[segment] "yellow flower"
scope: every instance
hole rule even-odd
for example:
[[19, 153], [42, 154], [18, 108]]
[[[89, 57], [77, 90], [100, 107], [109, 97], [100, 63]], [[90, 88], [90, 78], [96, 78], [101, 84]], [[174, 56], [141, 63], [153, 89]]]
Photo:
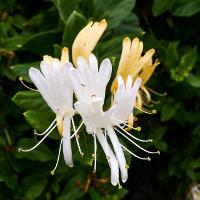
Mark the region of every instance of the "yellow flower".
[[[132, 75], [133, 80], [134, 80], [138, 77], [142, 78], [142, 83], [141, 88], [137, 95], [136, 103], [136, 107], [141, 110], [142, 110], [143, 103], [144, 104], [149, 103], [151, 100], [151, 96], [145, 85], [152, 75], [156, 67], [159, 63], [160, 62], [156, 61], [153, 64], [152, 57], [155, 52], [154, 48], [149, 50], [142, 56], [143, 48], [143, 42], [141, 41], [137, 38], [134, 38], [131, 42], [130, 38], [126, 37], [123, 41], [123, 46], [120, 60], [118, 68], [116, 77], [113, 82], [111, 89], [111, 92], [114, 93], [117, 89], [118, 85], [117, 84], [117, 75], [121, 75], [126, 82], [128, 75]], [[144, 94], [145, 98], [141, 98]]]

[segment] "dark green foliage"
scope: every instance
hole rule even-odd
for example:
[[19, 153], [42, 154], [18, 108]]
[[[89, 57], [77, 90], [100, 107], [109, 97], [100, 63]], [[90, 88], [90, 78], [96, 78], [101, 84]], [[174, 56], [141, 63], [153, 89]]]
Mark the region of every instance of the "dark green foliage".
[[[0, 199], [49, 200], [53, 199], [64, 200], [88, 199], [95, 200], [102, 199], [109, 200], [128, 199], [141, 200], [152, 199], [167, 200], [172, 199], [176, 200], [185, 199], [186, 194], [192, 184], [200, 181], [200, 81], [200, 28], [199, 24], [200, 12], [200, 0], [121, 0], [33, 0], [1, 0], [0, 5]], [[105, 57], [111, 58], [114, 65], [112, 78], [117, 69], [121, 48], [122, 40], [125, 36], [138, 37], [143, 40], [145, 49], [155, 48], [156, 56], [161, 62], [147, 86], [159, 92], [167, 92], [167, 96], [159, 96], [152, 94], [152, 99], [161, 102], [154, 105], [158, 112], [154, 115], [138, 115], [138, 125], [142, 127], [141, 134], [135, 131], [131, 132], [141, 138], [153, 138], [155, 142], [148, 147], [161, 149], [161, 156], [153, 157], [151, 164], [132, 159], [129, 171], [129, 181], [123, 185], [123, 189], [119, 190], [110, 184], [110, 170], [102, 150], [98, 149], [97, 175], [92, 174], [93, 139], [85, 133], [84, 128], [81, 129], [81, 145], [86, 155], [83, 159], [78, 153], [75, 142], [72, 144], [75, 162], [75, 168], [67, 168], [62, 158], [55, 175], [51, 177], [50, 172], [54, 167], [59, 146], [60, 137], [56, 129], [35, 151], [20, 154], [17, 150], [18, 146], [29, 147], [35, 144], [40, 138], [33, 135], [33, 128], [39, 132], [44, 131], [53, 120], [55, 116], [41, 97], [37, 92], [27, 90], [18, 82], [18, 77], [22, 76], [29, 86], [33, 87], [28, 76], [28, 68], [33, 67], [38, 67], [43, 55], [48, 54], [59, 57], [61, 48], [66, 45], [70, 50], [77, 33], [91, 20], [100, 20], [104, 18], [108, 21], [108, 29], [94, 51], [101, 61]], [[136, 151], [127, 141], [123, 141], [131, 150]], [[81, 118], [76, 118], [77, 126]]]

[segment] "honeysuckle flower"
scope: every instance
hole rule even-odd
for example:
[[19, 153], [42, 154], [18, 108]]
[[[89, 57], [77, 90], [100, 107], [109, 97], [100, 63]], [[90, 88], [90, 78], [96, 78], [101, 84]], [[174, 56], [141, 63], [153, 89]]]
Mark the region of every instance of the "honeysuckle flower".
[[59, 132], [62, 137], [59, 150], [59, 154], [57, 164], [59, 159], [61, 148], [63, 145], [63, 152], [65, 161], [68, 166], [72, 167], [73, 163], [71, 145], [70, 135], [71, 121], [73, 114], [74, 116], [73, 101], [73, 89], [70, 80], [68, 71], [68, 67], [67, 63], [69, 58], [68, 53], [68, 49], [63, 47], [61, 58], [61, 60], [52, 57], [47, 55], [43, 57], [43, 61], [40, 64], [40, 70], [32, 67], [29, 70], [29, 74], [30, 78], [35, 85], [42, 96], [51, 109], [56, 114], [56, 118], [44, 132], [39, 134], [35, 132], [35, 134], [40, 135], [44, 135], [44, 137], [39, 141], [37, 145], [30, 149], [18, 149], [25, 152], [30, 151], [34, 149], [53, 131], [55, 127], [58, 127]]
[[[152, 57], [155, 52], [154, 48], [149, 50], [142, 56], [143, 48], [143, 42], [138, 39], [139, 38], [134, 38], [131, 42], [130, 38], [126, 37], [123, 41], [123, 46], [120, 60], [118, 68], [116, 77], [113, 82], [112, 84], [111, 91], [112, 93], [116, 92], [116, 91], [118, 87], [117, 80], [117, 75], [121, 75], [124, 81], [126, 82], [128, 75], [132, 75], [133, 80], [136, 80], [137, 77], [140, 77], [142, 80], [140, 90], [137, 95], [136, 102], [136, 107], [141, 110], [145, 111], [146, 110], [142, 109], [143, 104], [145, 104], [151, 102], [151, 96], [148, 90], [145, 86], [145, 85], [152, 75], [156, 67], [156, 66], [160, 63], [156, 60], [153, 64]], [[146, 98], [141, 98], [144, 96]], [[155, 112], [155, 110], [152, 111]]]
[[[63, 48], [61, 58], [61, 60], [56, 59], [51, 57], [52, 56], [45, 55], [40, 65], [41, 71], [35, 68], [30, 68], [29, 73], [30, 78], [37, 88], [46, 102], [56, 115], [56, 118], [50, 125], [44, 133], [39, 134], [35, 132], [35, 134], [40, 135], [45, 135], [43, 139], [36, 145], [30, 149], [19, 149], [19, 151], [27, 152], [32, 150], [36, 148], [53, 130], [57, 126], [59, 132], [62, 138], [61, 141], [58, 156], [56, 166], [52, 172], [53, 174], [58, 164], [61, 148], [63, 145], [63, 152], [65, 161], [68, 166], [72, 167], [73, 163], [71, 145], [71, 139], [75, 136], [78, 148], [81, 155], [83, 156], [78, 140], [77, 133], [82, 124], [76, 129], [75, 124], [73, 120], [74, 110], [72, 106], [73, 98], [73, 91], [72, 86], [69, 79], [67, 62], [69, 62], [69, 54], [67, 48]], [[75, 65], [78, 56], [83, 56], [86, 60], [89, 55], [95, 47], [98, 41], [102, 35], [107, 26], [106, 20], [102, 20], [99, 22], [94, 22], [90, 21], [79, 33], [75, 39], [72, 48], [72, 57]], [[71, 122], [75, 133], [71, 136], [70, 132]], [[32, 89], [25, 85], [21, 76], [20, 80], [23, 85], [29, 89]]]
[[[98, 70], [98, 63], [96, 58], [93, 54], [89, 55], [88, 63], [83, 57], [78, 57], [77, 62], [77, 69], [71, 66], [70, 75], [78, 101], [74, 105], [75, 108], [81, 116], [86, 127], [86, 131], [94, 137], [94, 172], [96, 171], [97, 151], [97, 143], [96, 138], [97, 138], [104, 151], [111, 170], [111, 183], [115, 185], [119, 184], [119, 169], [120, 171], [122, 183], [126, 181], [128, 177], [126, 160], [124, 154], [123, 149], [127, 151], [136, 157], [145, 160], [150, 160], [150, 157], [144, 158], [140, 157], [133, 153], [120, 143], [116, 134], [117, 132], [143, 151], [150, 153], [159, 153], [158, 151], [152, 152], [146, 150], [137, 144], [134, 140], [142, 142], [148, 142], [152, 140], [142, 140], [135, 137], [126, 131], [124, 127], [126, 125], [128, 117], [131, 115], [134, 107], [134, 103], [142, 80], [138, 77], [135, 81], [133, 86], [132, 83], [132, 76], [128, 76], [126, 82], [119, 74], [117, 78], [118, 82], [118, 87], [114, 95], [111, 107], [106, 111], [103, 110], [106, 86], [109, 81], [111, 76], [112, 66], [110, 60], [108, 59], [103, 60]], [[112, 147], [108, 143], [107, 136], [109, 137]]]

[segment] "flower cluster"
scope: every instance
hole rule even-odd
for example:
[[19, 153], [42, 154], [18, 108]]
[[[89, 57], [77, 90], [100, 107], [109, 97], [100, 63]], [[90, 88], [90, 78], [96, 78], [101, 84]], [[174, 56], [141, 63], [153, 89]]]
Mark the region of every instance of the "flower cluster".
[[[106, 20], [98, 22], [89, 22], [87, 26], [80, 31], [75, 40], [72, 47], [72, 56], [73, 64], [69, 60], [68, 48], [62, 48], [61, 60], [45, 55], [40, 65], [40, 70], [32, 67], [29, 70], [29, 75], [32, 81], [48, 105], [56, 115], [55, 119], [43, 133], [34, 133], [38, 135], [44, 135], [42, 139], [33, 147], [29, 149], [24, 149], [20, 148], [19, 151], [27, 152], [34, 149], [57, 127], [61, 137], [60, 146], [56, 165], [51, 173], [54, 174], [60, 158], [61, 149], [63, 149], [64, 160], [69, 167], [73, 167], [73, 158], [71, 146], [71, 141], [74, 137], [79, 151], [82, 157], [84, 153], [81, 149], [79, 141], [78, 132], [84, 123], [87, 133], [93, 137], [94, 141], [94, 152], [92, 155], [94, 159], [94, 172], [96, 172], [97, 160], [97, 147], [98, 141], [105, 154], [111, 170], [111, 183], [114, 185], [120, 184], [120, 176], [122, 182], [126, 182], [128, 176], [126, 158], [125, 160], [124, 151], [128, 152], [139, 159], [150, 160], [150, 157], [141, 157], [135, 154], [120, 142], [117, 136], [118, 133], [125, 138], [141, 150], [151, 154], [159, 154], [159, 151], [151, 152], [138, 145], [135, 141], [142, 142], [150, 142], [153, 140], [143, 140], [136, 137], [129, 133], [128, 130], [133, 129], [139, 129], [133, 127], [133, 110], [135, 106], [141, 110], [143, 102], [140, 90], [146, 95], [148, 101], [151, 100], [150, 94], [144, 85], [149, 79], [158, 64], [158, 60], [153, 64], [152, 57], [155, 51], [151, 49], [142, 57], [143, 44], [137, 37], [132, 41], [128, 38], [124, 38], [122, 52], [117, 73], [112, 85], [111, 90], [112, 101], [109, 109], [104, 110], [105, 93], [107, 85], [110, 80], [112, 71], [112, 64], [108, 58], [104, 59], [99, 66], [96, 56], [92, 52], [107, 26]], [[82, 121], [77, 129], [74, 120], [74, 114], [78, 114], [82, 117]], [[73, 104], [73, 93], [76, 97], [76, 102]], [[74, 131], [71, 135], [71, 125]]]

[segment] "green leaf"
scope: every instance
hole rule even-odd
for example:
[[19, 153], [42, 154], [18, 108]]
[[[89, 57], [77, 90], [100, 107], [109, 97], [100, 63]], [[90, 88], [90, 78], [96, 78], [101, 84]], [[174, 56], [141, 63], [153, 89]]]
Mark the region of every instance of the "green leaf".
[[6, 39], [4, 44], [3, 46], [6, 50], [11, 51], [16, 51], [16, 50], [21, 48], [27, 41], [29, 37], [28, 36], [24, 36], [20, 35], [18, 36], [14, 36]]
[[84, 176], [83, 171], [79, 171], [78, 173], [69, 179], [67, 184], [61, 194], [59, 195], [58, 200], [67, 200], [65, 199], [75, 200], [79, 199], [85, 195], [85, 194], [78, 184], [79, 182], [79, 184], [84, 181], [83, 180]]
[[29, 63], [17, 64], [10, 67], [11, 69], [12, 70], [19, 76], [23, 77], [24, 80], [28, 82], [32, 82], [31, 81], [29, 77], [29, 68], [33, 67], [38, 68], [39, 68], [40, 65], [39, 62], [32, 62], [34, 63]]
[[55, 31], [46, 31], [34, 35], [30, 37], [24, 45], [23, 48], [23, 50], [27, 50], [36, 54], [41, 55], [49, 54], [52, 55], [54, 51], [53, 46], [55, 44], [60, 43], [60, 40], [59, 33]]
[[122, 0], [124, 1], [113, 0], [107, 1], [109, 0], [104, 0], [98, 1], [100, 0], [94, 0], [94, 13], [96, 17], [96, 18], [101, 19], [105, 18], [108, 22], [109, 29], [114, 28], [120, 25], [123, 21], [125, 19], [128, 17], [135, 5], [136, 0]]
[[162, 122], [167, 121], [173, 117], [175, 115], [176, 111], [176, 110], [173, 106], [169, 105], [165, 105], [162, 107], [161, 114], [161, 120]]
[[71, 49], [71, 47], [75, 38], [82, 28], [85, 26], [86, 22], [87, 22], [85, 17], [81, 14], [76, 11], [73, 11], [66, 22], [66, 24], [62, 40], [62, 45], [63, 47], [66, 46]]
[[[14, 154], [15, 158], [20, 159], [25, 159], [25, 158], [30, 160], [35, 161], [45, 162], [53, 160], [55, 158], [53, 152], [43, 143], [41, 143], [37, 148], [29, 152], [15, 152]], [[18, 141], [17, 148], [28, 149], [32, 147], [37, 144], [38, 141], [34, 141], [34, 139], [23, 138]], [[37, 139], [40, 140], [40, 138]], [[31, 136], [31, 131], [30, 134]], [[33, 133], [32, 134], [33, 136]]]
[[177, 66], [179, 59], [178, 50], [177, 52], [178, 42], [172, 42], [170, 43], [169, 44], [165, 52], [165, 65], [170, 68], [173, 68]]
[[21, 91], [17, 93], [16, 93], [14, 97], [12, 98], [13, 102], [17, 105], [22, 109], [25, 111], [28, 110], [33, 110], [46, 111], [48, 108], [47, 104], [43, 99], [39, 92], [29, 91]]
[[173, 6], [172, 10], [172, 14], [176, 16], [183, 17], [188, 17], [193, 15], [199, 12], [200, 10], [200, 1], [198, 0], [176, 0]]
[[23, 180], [20, 186], [20, 187], [22, 190], [24, 195], [24, 199], [29, 200], [34, 200], [41, 195], [45, 188], [47, 184], [47, 178], [45, 177], [41, 177], [41, 175], [39, 174], [32, 174], [34, 175], [30, 175]]
[[187, 78], [186, 80], [188, 84], [192, 86], [193, 87], [200, 88], [200, 77], [193, 74], [190, 74]]
[[189, 52], [189, 50], [182, 56], [178, 66], [175, 68], [170, 70], [171, 75], [172, 79], [173, 79], [178, 82], [183, 81], [185, 77], [186, 78], [189, 74], [189, 73], [193, 68], [196, 62], [197, 58], [197, 49], [195, 48], [191, 48]]
[[72, 0], [68, 1], [64, 0], [57, 0], [57, 4], [58, 10], [62, 20], [63, 20], [64, 23], [66, 23], [68, 18], [71, 14], [75, 8], [75, 7], [79, 1], [80, 0]]
[[163, 0], [165, 1], [161, 0], [155, 0], [153, 1], [152, 10], [153, 14], [155, 17], [160, 15], [167, 11], [172, 7], [174, 0]]
[[116, 27], [115, 32], [119, 34], [126, 34], [124, 35], [131, 34], [137, 34], [143, 32], [143, 30], [141, 26], [140, 25], [139, 19], [137, 15], [133, 13], [130, 13], [125, 20], [124, 19], [122, 23], [121, 23], [119, 27]]
[[0, 182], [4, 182], [7, 186], [8, 187], [12, 189], [14, 189], [17, 185], [17, 176], [15, 175], [13, 170], [10, 164], [7, 162], [6, 161], [3, 156], [2, 158], [1, 156], [0, 161], [0, 172], [1, 170], [0, 177]]
[[[40, 112], [35, 110], [29, 110], [24, 113], [24, 115], [26, 119], [33, 128], [41, 133], [45, 131], [49, 126], [55, 118], [55, 114], [49, 108], [45, 111]], [[50, 138], [55, 139], [60, 139], [57, 129], [55, 128], [49, 136]]]

